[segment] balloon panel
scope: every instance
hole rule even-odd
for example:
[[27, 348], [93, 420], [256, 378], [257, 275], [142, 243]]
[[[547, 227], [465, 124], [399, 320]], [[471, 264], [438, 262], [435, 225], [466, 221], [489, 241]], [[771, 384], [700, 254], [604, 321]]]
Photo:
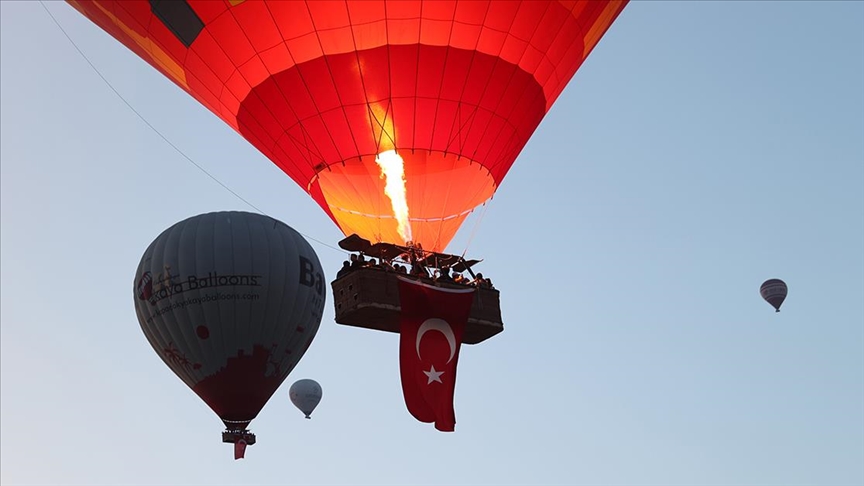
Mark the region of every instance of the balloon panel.
[[[240, 133], [303, 188], [347, 234], [356, 233], [372, 241], [405, 242], [387, 228], [391, 212], [370, 210], [382, 196], [376, 170], [367, 171], [367, 180], [326, 179], [321, 175], [337, 166], [369, 168], [368, 158], [394, 148], [405, 160], [406, 171], [424, 176], [429, 155], [450, 162], [453, 173], [422, 184], [427, 192], [449, 199], [444, 208], [416, 208], [420, 237], [415, 239], [428, 249], [443, 250], [458, 228], [460, 216], [491, 196], [550, 107], [627, 2], [602, 0], [485, 2], [354, 1], [336, 2], [183, 1], [157, 2], [141, 1], [69, 1], [73, 6], [160, 71]], [[459, 174], [466, 160], [480, 174], [466, 179]], [[354, 210], [351, 217], [336, 214]]]
[[321, 265], [314, 251], [301, 235], [286, 225], [266, 216], [240, 212], [222, 212], [200, 215], [175, 224], [160, 235], [145, 251], [136, 273], [134, 288], [136, 313], [145, 336], [164, 362], [230, 426], [244, 426], [255, 417], [305, 352], [317, 332], [322, 314], [326, 293]]

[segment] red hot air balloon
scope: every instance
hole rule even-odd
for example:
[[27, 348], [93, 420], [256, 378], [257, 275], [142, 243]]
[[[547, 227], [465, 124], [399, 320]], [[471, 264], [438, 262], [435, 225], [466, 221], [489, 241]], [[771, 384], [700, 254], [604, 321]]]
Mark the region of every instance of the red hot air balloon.
[[227, 429], [223, 434], [223, 441], [235, 443], [235, 454], [242, 458], [246, 445], [255, 444], [255, 436], [246, 429], [304, 354], [316, 334], [321, 318], [326, 295], [323, 272], [315, 252], [301, 235], [283, 223], [266, 216], [242, 212], [218, 212], [196, 216], [180, 222], [166, 230], [146, 249], [136, 272], [134, 294], [136, 314], [146, 338], [160, 357], [223, 421]]
[[[316, 201], [346, 235], [356, 234], [372, 242], [419, 243], [427, 251], [442, 252], [468, 214], [493, 196], [514, 161], [560, 93], [625, 6], [628, 0], [522, 1], [428, 1], [388, 0], [359, 1], [151, 0], [97, 1], [67, 0], [75, 8], [169, 78], [242, 135], [287, 174]], [[538, 170], [552, 170], [538, 161]]]

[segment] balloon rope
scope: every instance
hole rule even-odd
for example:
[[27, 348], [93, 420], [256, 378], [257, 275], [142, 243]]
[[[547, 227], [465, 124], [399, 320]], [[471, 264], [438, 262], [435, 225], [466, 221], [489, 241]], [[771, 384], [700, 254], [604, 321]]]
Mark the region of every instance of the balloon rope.
[[474, 238], [481, 222], [485, 216], [486, 212], [494, 197], [494, 195], [483, 204], [483, 209], [481, 214], [473, 226], [472, 231], [467, 242], [463, 251], [461, 257], [463, 261], [470, 245]]
[[[262, 215], [270, 216], [222, 182], [187, 155], [177, 146], [173, 143], [156, 128], [120, 94], [79, 47], [46, 6], [43, 0], [40, 0], [40, 4], [52, 20], [77, 51], [93, 70], [126, 106], [148, 127], [179, 154], [196, 167], [207, 176], [244, 203]], [[316, 242], [328, 248], [333, 249], [342, 253], [350, 253], [342, 249], [331, 245], [298, 231], [303, 237]]]

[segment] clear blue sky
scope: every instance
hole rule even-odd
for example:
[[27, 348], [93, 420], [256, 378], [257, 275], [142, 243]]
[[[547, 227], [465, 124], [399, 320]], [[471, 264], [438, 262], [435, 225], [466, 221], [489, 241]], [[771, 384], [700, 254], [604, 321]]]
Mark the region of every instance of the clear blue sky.
[[[329, 299], [321, 328], [309, 352], [252, 425], [259, 441], [240, 462], [220, 440], [221, 422], [156, 356], [139, 328], [133, 309], [132, 279], [143, 250], [165, 227], [192, 215], [221, 209], [251, 209], [196, 168], [146, 126], [91, 69], [38, 2], [1, 2], [2, 120], [0, 405], [2, 484], [328, 484], [864, 485], [864, 2], [631, 2], [537, 129], [471, 237], [473, 218], [449, 249], [485, 259], [480, 268], [501, 290], [505, 332], [484, 344], [462, 348], [456, 394], [457, 431], [446, 435], [414, 420], [404, 407], [398, 375], [398, 336], [335, 325]], [[326, 216], [290, 179], [208, 111], [64, 3], [48, 2], [48, 8], [107, 79], [155, 127], [190, 157], [257, 207], [315, 239], [333, 246], [342, 236]], [[325, 395], [312, 420], [305, 420], [287, 398], [289, 383], [308, 376], [321, 382]], [[787, 280], [791, 293], [778, 315], [757, 294], [761, 281], [775, 277]], [[330, 279], [346, 255], [313, 240]]]

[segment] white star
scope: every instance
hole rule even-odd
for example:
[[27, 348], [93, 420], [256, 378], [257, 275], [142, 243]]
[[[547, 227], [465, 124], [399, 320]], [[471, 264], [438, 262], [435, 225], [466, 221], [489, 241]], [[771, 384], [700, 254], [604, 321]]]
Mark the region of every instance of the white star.
[[433, 381], [438, 382], [444, 384], [440, 378], [440, 376], [445, 372], [437, 371], [435, 370], [434, 365], [432, 365], [430, 371], [422, 371], [428, 378], [427, 385], [432, 383]]

